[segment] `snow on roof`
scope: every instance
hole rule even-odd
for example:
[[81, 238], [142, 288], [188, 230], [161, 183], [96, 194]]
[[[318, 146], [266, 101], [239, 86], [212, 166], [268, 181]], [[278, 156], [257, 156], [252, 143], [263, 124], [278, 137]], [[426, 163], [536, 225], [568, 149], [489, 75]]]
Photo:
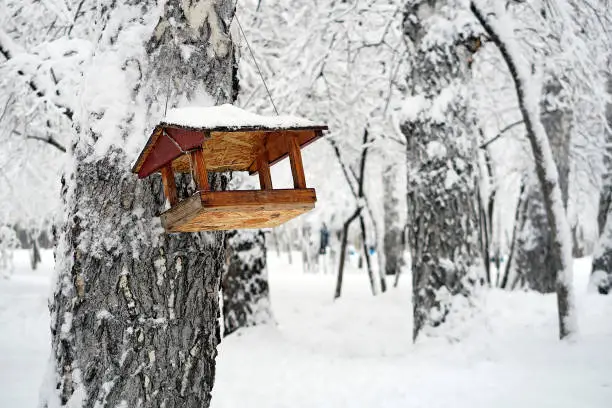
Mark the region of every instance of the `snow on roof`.
[[316, 126], [315, 123], [309, 120], [292, 116], [263, 116], [249, 112], [229, 104], [222, 104], [224, 105], [209, 107], [187, 107], [170, 109], [162, 121], [163, 124], [200, 129], [229, 128], [270, 128], [274, 129], [281, 128], [311, 127]]

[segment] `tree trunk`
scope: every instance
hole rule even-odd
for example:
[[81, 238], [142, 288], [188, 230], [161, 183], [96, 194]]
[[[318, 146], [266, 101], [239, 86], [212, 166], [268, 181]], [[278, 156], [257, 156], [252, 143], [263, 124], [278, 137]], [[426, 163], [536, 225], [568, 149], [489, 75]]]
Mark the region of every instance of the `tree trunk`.
[[228, 335], [240, 328], [271, 322], [272, 318], [269, 299], [269, 288], [267, 276], [265, 234], [260, 230], [246, 230], [238, 231], [234, 230], [226, 235], [226, 246], [227, 268], [222, 278], [223, 301], [224, 335]]
[[479, 241], [480, 243], [486, 282], [489, 287], [491, 287], [490, 251], [489, 218], [487, 214], [487, 209], [485, 208], [485, 204], [480, 191], [476, 191], [478, 209], [479, 229]]
[[402, 239], [402, 227], [400, 217], [399, 199], [398, 194], [402, 191], [398, 183], [397, 166], [389, 166], [383, 173], [383, 184], [384, 196], [383, 200], [384, 214], [384, 224], [383, 251], [385, 271], [385, 275], [397, 275], [402, 265], [402, 254], [403, 250]]
[[[51, 307], [54, 387], [46, 397], [48, 406], [65, 405], [73, 407], [209, 407], [214, 379], [216, 348], [220, 338], [219, 317], [219, 292], [224, 250], [222, 233], [164, 234], [157, 216], [165, 208], [160, 179], [156, 176], [140, 181], [129, 171], [137, 149], [143, 146], [154, 124], [161, 119], [165, 98], [184, 103], [208, 94], [210, 100], [220, 103], [232, 100], [236, 91], [235, 62], [228, 29], [234, 10], [234, 1], [190, 2], [168, 0], [154, 32], [147, 32], [160, 14], [156, 2], [115, 2], [86, 9], [91, 18], [81, 17], [81, 21], [97, 20], [95, 52], [84, 78], [87, 85], [79, 98], [82, 108], [70, 152], [72, 167], [63, 178], [62, 192], [65, 215], [56, 252], [58, 277]], [[177, 184], [181, 197], [192, 193], [187, 176], [178, 176]], [[223, 188], [223, 176], [212, 177], [212, 188]]]
[[[262, 324], [272, 321], [272, 316], [269, 299], [269, 290], [267, 270], [266, 238], [262, 230], [233, 230], [226, 233], [226, 269], [223, 274], [222, 280], [224, 335], [228, 335], [240, 328]], [[229, 188], [233, 190], [241, 190], [251, 188], [241, 173], [233, 173]]]
[[340, 249], [340, 258], [338, 268], [337, 278], [334, 296], [334, 300], [341, 296], [343, 280], [343, 276], [345, 264], [348, 240], [348, 234], [350, 226], [355, 219], [359, 216], [362, 210], [362, 207], [358, 207], [352, 215], [344, 222], [343, 226]]
[[[557, 270], [554, 262], [552, 262], [553, 252], [551, 236], [551, 229], [547, 216], [543, 196], [539, 182], [533, 173], [526, 186], [527, 194], [526, 220], [523, 230], [520, 231], [517, 246], [516, 262], [521, 274], [525, 277], [530, 289], [543, 293], [553, 293], [556, 289]], [[567, 208], [568, 188], [570, 165], [569, 153], [571, 138], [572, 111], [567, 105], [560, 83], [553, 78], [549, 78], [543, 90], [544, 94], [540, 110], [547, 113], [540, 118], [549, 138], [554, 160], [558, 170], [564, 208]]]
[[[590, 285], [595, 288], [601, 294], [609, 294], [612, 290], [612, 222], [610, 214], [612, 213], [612, 134], [607, 129], [606, 146], [606, 153], [604, 156], [605, 174], [603, 176], [598, 215], [598, 223], [600, 236], [593, 255], [592, 273], [590, 281]], [[608, 103], [606, 107], [606, 118], [609, 127], [612, 127], [612, 103]], [[609, 94], [612, 93], [612, 74], [609, 74], [607, 81], [607, 89]]]
[[[346, 255], [346, 249], [348, 241], [348, 232], [351, 224], [358, 216], [360, 219], [361, 230], [362, 234], [357, 238], [361, 240], [364, 253], [359, 259], [359, 269], [361, 269], [363, 256], [368, 257], [368, 271], [372, 293], [376, 294], [375, 290], [373, 273], [372, 273], [370, 260], [367, 251], [367, 245], [365, 228], [365, 224], [361, 212], [364, 208], [359, 201], [362, 201], [367, 204], [365, 197], [364, 186], [366, 164], [368, 153], [369, 129], [366, 127], [363, 134], [362, 149], [359, 164], [359, 172], [356, 178], [357, 184], [356, 189], [353, 193], [358, 205], [353, 214], [344, 223], [342, 232], [341, 251], [334, 299], [339, 298], [341, 295], [344, 267]], [[346, 177], [347, 170], [340, 158], [339, 148], [332, 143]], [[383, 285], [383, 277], [381, 277], [381, 285]], [[347, 175], [347, 181], [349, 180]]]
[[[369, 250], [367, 243], [367, 239], [365, 223], [363, 216], [360, 213], [359, 219], [361, 234], [363, 257], [365, 258], [367, 271], [371, 289], [372, 294], [375, 295], [377, 294], [374, 275]], [[386, 288], [384, 280], [381, 279], [381, 290], [384, 292]]]
[[[490, 263], [493, 261], [495, 266], [495, 286], [499, 286], [500, 276], [500, 266], [501, 260], [499, 240], [494, 239], [498, 232], [494, 222], [495, 201], [497, 192], [497, 184], [495, 178], [494, 168], [488, 146], [483, 149], [483, 156], [484, 162], [481, 170], [484, 174], [483, 186], [487, 188], [481, 192], [483, 194], [481, 206], [481, 216], [485, 218], [484, 222], [481, 221], [481, 233], [483, 236], [483, 256], [489, 287], [492, 283]], [[486, 206], [483, 200], [486, 198]], [[479, 195], [479, 202], [481, 197]]]
[[32, 237], [32, 247], [31, 249], [32, 251], [30, 259], [31, 264], [31, 268], [32, 270], [36, 270], [38, 265], [41, 261], [41, 257], [39, 247], [36, 238]]
[[477, 190], [477, 159], [475, 117], [469, 105], [470, 58], [479, 46], [479, 41], [471, 38], [469, 31], [450, 36], [436, 36], [434, 41], [427, 37], [443, 27], [438, 24], [452, 25], [463, 11], [458, 1], [432, 1], [407, 3], [404, 16], [404, 32], [414, 46], [411, 77], [412, 95], [407, 101], [402, 130], [406, 137], [408, 150], [408, 224], [410, 228], [410, 247], [412, 254], [414, 341], [425, 326], [437, 326], [443, 323], [452, 309], [455, 295], [469, 296], [476, 279], [467, 275], [481, 261], [478, 239], [478, 212], [475, 201]]
[[500, 278], [501, 256], [500, 230], [495, 222], [495, 207], [497, 192], [497, 184], [492, 160], [488, 148], [485, 148], [485, 161], [488, 175], [490, 182], [490, 190], [488, 198], [487, 212], [489, 243], [489, 254], [493, 254], [496, 271], [496, 286], [499, 285]]
[[522, 230], [525, 219], [525, 209], [526, 203], [524, 195], [525, 193], [525, 184], [521, 182], [518, 200], [515, 210], [513, 229], [511, 239], [508, 257], [505, 267], [505, 271], [500, 283], [499, 287], [503, 289], [507, 288], [516, 250], [517, 232]]
[[572, 254], [574, 258], [581, 258], [585, 256], [588, 252], [583, 230], [582, 226], [578, 223], [577, 223], [571, 227], [572, 235], [572, 239], [573, 247]]

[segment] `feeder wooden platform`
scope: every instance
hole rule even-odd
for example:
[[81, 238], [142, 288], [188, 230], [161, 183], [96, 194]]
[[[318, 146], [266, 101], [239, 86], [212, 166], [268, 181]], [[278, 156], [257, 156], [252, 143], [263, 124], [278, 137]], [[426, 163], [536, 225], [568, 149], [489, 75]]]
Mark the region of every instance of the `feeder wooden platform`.
[[[171, 111], [164, 121], [155, 128], [132, 170], [140, 179], [160, 171], [164, 185], [164, 191], [171, 207], [161, 215], [161, 222], [167, 232], [193, 232], [205, 230], [220, 230], [275, 227], [314, 208], [316, 200], [315, 190], [307, 188], [300, 150], [322, 136], [326, 126], [316, 126], [302, 119], [285, 117], [265, 117], [254, 115], [229, 105], [212, 108], [189, 108]], [[245, 171], [259, 176], [261, 190], [233, 191], [211, 191], [208, 181], [208, 171], [218, 172], [229, 171]], [[294, 189], [273, 190], [269, 167], [287, 157], [290, 159]], [[175, 172], [192, 173], [199, 192], [181, 201], [178, 200], [174, 176]], [[229, 127], [225, 122], [233, 123]]]
[[161, 215], [162, 226], [169, 232], [194, 232], [204, 230], [217, 230], [263, 228], [271, 228], [282, 224], [314, 208], [316, 199], [315, 189], [287, 189], [289, 190], [202, 192], [182, 201], [176, 206]]

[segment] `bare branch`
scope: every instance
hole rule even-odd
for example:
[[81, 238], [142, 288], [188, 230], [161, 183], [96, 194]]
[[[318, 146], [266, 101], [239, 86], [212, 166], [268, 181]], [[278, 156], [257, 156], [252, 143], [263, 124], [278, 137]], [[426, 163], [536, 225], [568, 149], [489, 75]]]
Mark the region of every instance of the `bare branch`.
[[9, 107], [12, 102], [14, 95], [12, 94], [10, 94], [7, 100], [4, 108], [1, 115], [0, 116], [0, 124], [8, 111]]
[[24, 135], [20, 132], [13, 129], [12, 133], [20, 136], [24, 136], [25, 138], [26, 139], [35, 140], [47, 143], [64, 153], [68, 152], [67, 151], [66, 147], [64, 146], [52, 136], [50, 135], [46, 137], [31, 135]]
[[524, 120], [521, 119], [514, 122], [506, 126], [502, 129], [500, 130], [498, 134], [487, 141], [483, 143], [478, 147], [481, 149], [486, 149], [489, 145], [497, 140], [503, 136], [504, 134], [512, 129], [517, 126], [524, 124]]

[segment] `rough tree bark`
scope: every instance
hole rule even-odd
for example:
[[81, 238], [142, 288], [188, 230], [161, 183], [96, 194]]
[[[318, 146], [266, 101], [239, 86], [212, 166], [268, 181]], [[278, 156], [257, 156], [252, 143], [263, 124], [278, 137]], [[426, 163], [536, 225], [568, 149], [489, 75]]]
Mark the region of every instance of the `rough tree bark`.
[[[62, 192], [65, 214], [56, 251], [57, 282], [50, 309], [53, 354], [51, 371], [55, 388], [46, 395], [46, 406], [97, 407], [208, 407], [214, 379], [216, 349], [220, 336], [218, 320], [220, 277], [223, 266], [223, 233], [164, 234], [156, 215], [165, 208], [161, 182], [156, 176], [139, 182], [129, 171], [138, 148], [143, 146], [154, 123], [160, 120], [167, 90], [172, 104], [185, 103], [209, 93], [211, 102], [221, 103], [233, 99], [235, 91], [235, 61], [228, 29], [235, 8], [232, 0], [204, 1], [168, 0], [162, 12], [155, 1], [151, 1], [97, 3], [88, 8], [81, 21], [97, 20], [95, 52], [84, 80], [87, 85], [80, 97], [83, 111], [78, 116], [75, 139], [70, 150], [72, 166], [64, 176]], [[176, 178], [181, 197], [191, 193], [187, 176]], [[212, 186], [223, 189], [222, 177], [212, 177]]]
[[451, 311], [456, 295], [468, 297], [476, 280], [470, 272], [481, 260], [478, 238], [478, 212], [475, 200], [477, 189], [477, 157], [475, 119], [469, 104], [470, 63], [472, 54], [481, 44], [465, 24], [466, 11], [459, 1], [408, 1], [404, 14], [404, 33], [413, 45], [411, 82], [412, 94], [405, 102], [405, 115], [402, 130], [407, 139], [408, 185], [408, 217], [410, 249], [412, 253], [414, 340], [426, 326], [437, 326], [443, 323]]
[[[553, 293], [556, 289], [557, 270], [552, 259], [555, 256], [553, 252], [550, 227], [547, 216], [543, 196], [537, 176], [533, 175], [527, 179], [526, 192], [527, 197], [525, 213], [526, 219], [523, 227], [518, 236], [516, 251], [516, 266], [520, 274], [524, 276], [530, 289], [543, 293]], [[554, 160], [559, 174], [559, 183], [562, 194], [564, 207], [567, 208], [569, 175], [570, 169], [569, 149], [571, 144], [572, 120], [572, 112], [568, 105], [561, 86], [557, 79], [549, 76], [543, 90], [543, 96], [541, 106], [541, 112], [547, 112], [541, 116], [541, 121], [549, 138]]]
[[402, 265], [402, 254], [403, 250], [402, 237], [402, 227], [400, 219], [400, 212], [398, 195], [402, 190], [399, 186], [398, 181], [397, 166], [389, 166], [383, 173], [383, 184], [384, 198], [383, 202], [384, 210], [384, 225], [383, 248], [385, 272], [386, 275], [397, 275]]
[[[593, 255], [592, 273], [590, 283], [600, 294], [609, 294], [612, 290], [612, 218], [611, 214], [612, 210], [612, 134], [607, 130], [606, 141], [606, 153], [604, 157], [605, 174], [603, 176], [598, 215], [598, 223], [600, 236]], [[606, 107], [606, 117], [608, 126], [612, 128], [612, 103], [608, 103]], [[607, 78], [607, 85], [608, 93], [612, 93], [612, 73]]]
[[269, 288], [267, 274], [265, 235], [261, 230], [233, 230], [226, 235], [226, 264], [227, 268], [223, 275], [222, 281], [223, 303], [224, 335], [228, 335], [240, 328], [271, 322], [272, 317], [269, 299]]

